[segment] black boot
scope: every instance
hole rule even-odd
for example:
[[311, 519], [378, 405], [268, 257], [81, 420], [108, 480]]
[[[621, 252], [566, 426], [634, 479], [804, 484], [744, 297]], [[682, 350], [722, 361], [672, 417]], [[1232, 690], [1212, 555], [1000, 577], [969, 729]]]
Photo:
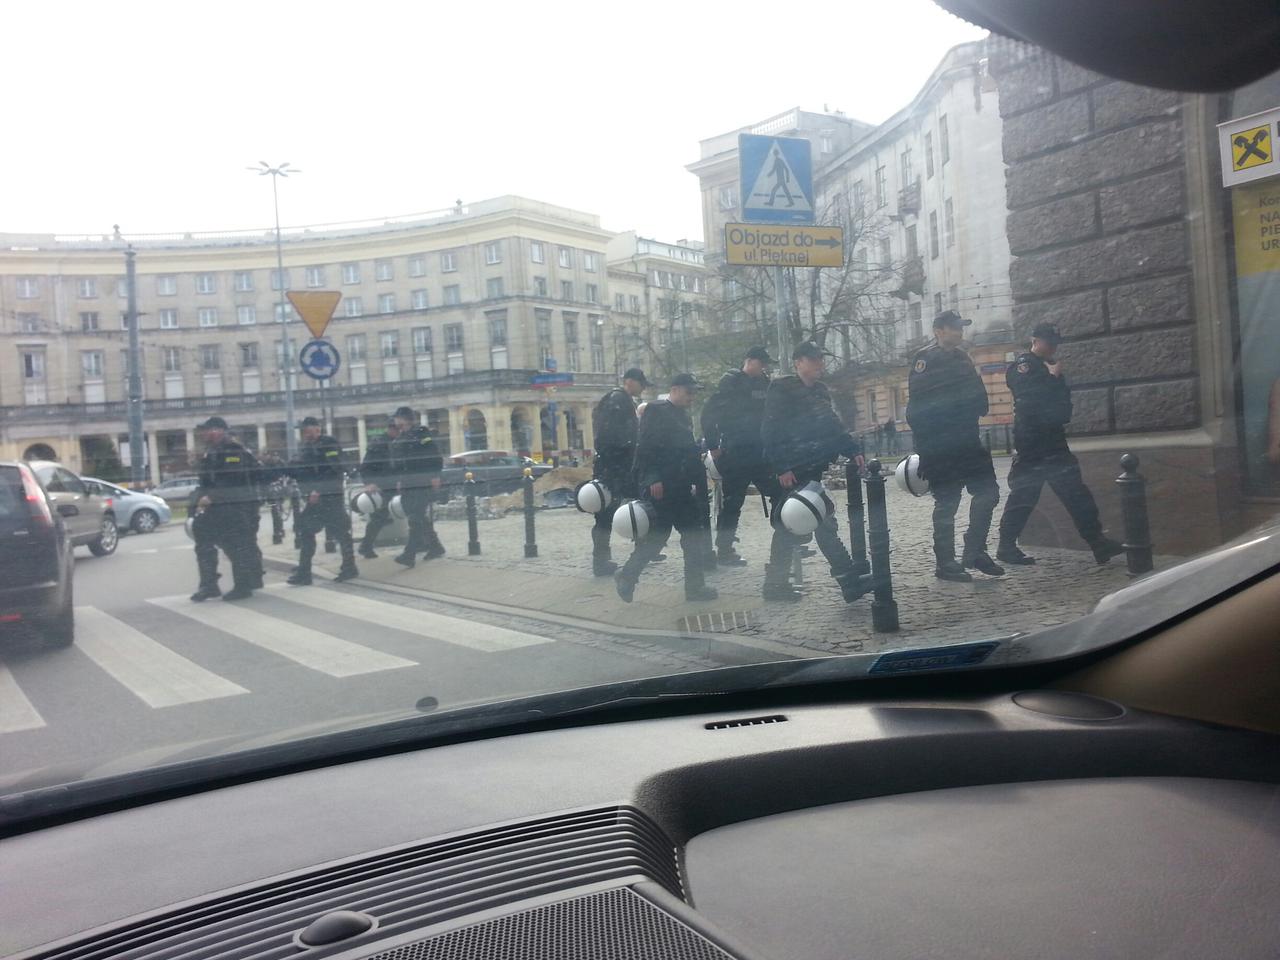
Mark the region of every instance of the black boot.
[[413, 568], [416, 564], [416, 553], [405, 551], [393, 558], [395, 562], [407, 568]]
[[1122, 544], [1112, 539], [1104, 537], [1100, 537], [1089, 543], [1096, 562], [1100, 565], [1107, 564], [1109, 560], [1126, 552]]
[[222, 595], [221, 591], [216, 582], [209, 584], [202, 584], [190, 597], [191, 602], [203, 602], [204, 600], [218, 597]]
[[701, 531], [690, 537], [682, 537], [682, 549], [684, 553], [684, 580], [686, 601], [696, 602], [713, 600], [718, 597], [718, 591], [706, 586], [704, 576], [705, 555], [702, 550]]
[[972, 582], [972, 578], [954, 558], [936, 558], [935, 575], [938, 579], [955, 582]]
[[785, 565], [775, 564], [766, 564], [765, 571], [765, 579], [762, 594], [766, 601], [796, 602], [803, 598], [803, 594], [791, 585], [789, 569]]
[[236, 601], [248, 598], [252, 596], [252, 588], [246, 585], [235, 585], [232, 589], [222, 596], [223, 601]]
[[593, 575], [598, 577], [614, 575], [618, 569], [618, 564], [611, 559], [610, 532], [607, 528], [593, 526], [591, 531], [593, 548], [592, 559]]
[[846, 603], [852, 603], [866, 595], [872, 587], [870, 574], [859, 574], [856, 569], [851, 568], [838, 574], [832, 574], [841, 591], [842, 597]]
[[1014, 543], [1007, 543], [1001, 542], [996, 553], [996, 561], [1012, 565], [1032, 565], [1036, 564], [1036, 559], [1026, 554]]
[[377, 554], [370, 542], [362, 542], [358, 552], [361, 557], [367, 559], [377, 559]]
[[618, 595], [623, 601], [628, 603], [632, 602], [637, 583], [637, 578], [628, 574], [625, 567], [615, 575], [615, 584]]
[[338, 553], [338, 543], [331, 541], [326, 541], [324, 545], [324, 552], [327, 554]]
[[350, 564], [344, 563], [335, 578], [335, 582], [343, 582], [357, 578], [359, 574], [353, 560]]
[[305, 569], [299, 567], [286, 581], [288, 584], [298, 586], [307, 586], [312, 585], [313, 581], [311, 573], [309, 568]]
[[962, 567], [976, 569], [980, 572], [989, 576], [996, 577], [1003, 576], [1005, 572], [986, 552], [966, 553], [962, 561]]
[[718, 565], [723, 566], [739, 567], [747, 565], [747, 561], [735, 550], [734, 543], [736, 539], [733, 530], [721, 530], [716, 533], [716, 554]]

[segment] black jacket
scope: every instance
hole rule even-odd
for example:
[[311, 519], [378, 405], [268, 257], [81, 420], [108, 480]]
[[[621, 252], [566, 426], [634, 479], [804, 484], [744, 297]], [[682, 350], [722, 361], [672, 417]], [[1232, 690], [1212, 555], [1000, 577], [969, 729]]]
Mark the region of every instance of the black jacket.
[[424, 488], [430, 485], [432, 477], [439, 475], [443, 468], [443, 458], [431, 430], [419, 423], [402, 431], [392, 444], [391, 453], [394, 474], [404, 489]]
[[260, 467], [256, 457], [242, 445], [230, 437], [224, 437], [222, 441], [207, 450], [201, 460], [199, 471], [200, 487], [199, 494], [210, 498], [216, 504], [235, 504], [256, 506], [260, 498], [258, 487], [260, 476]]
[[791, 470], [814, 480], [832, 462], [841, 455], [852, 457], [862, 453], [861, 444], [849, 435], [833, 405], [826, 385], [819, 380], [809, 387], [796, 374], [773, 380], [766, 397], [762, 430], [764, 453], [771, 470], [778, 476]]
[[360, 468], [361, 478], [367, 483], [382, 485], [394, 481], [392, 450], [393, 440], [385, 434], [370, 441]]
[[640, 421], [635, 460], [635, 479], [642, 495], [650, 485], [660, 482], [664, 485], [664, 498], [689, 497], [691, 486], [702, 481], [705, 475], [698, 444], [694, 436], [691, 417], [687, 410], [664, 400], [649, 403]]
[[604, 395], [594, 408], [592, 414], [592, 423], [596, 449], [594, 475], [598, 478], [618, 482], [624, 479], [631, 469], [635, 454], [639, 428], [634, 399], [623, 388], [615, 388]]
[[325, 495], [341, 495], [344, 491], [345, 472], [343, 451], [336, 439], [328, 435], [322, 435], [312, 442], [304, 443], [296, 460], [291, 464], [290, 472], [297, 480], [302, 496], [306, 498], [313, 490]]
[[767, 374], [755, 379], [738, 369], [727, 373], [721, 378], [716, 391], [704, 405], [701, 418], [703, 436], [709, 449], [722, 448], [723, 454], [719, 466], [720, 471], [755, 468], [764, 463], [762, 431], [767, 395], [771, 382]]
[[1045, 361], [1033, 353], [1026, 352], [1019, 355], [1007, 369], [1006, 380], [1014, 399], [1014, 443], [1019, 456], [1032, 457], [1067, 451], [1065, 426], [1071, 420], [1073, 407], [1066, 377], [1050, 375]]
[[978, 421], [989, 409], [986, 389], [968, 354], [958, 348], [945, 348], [936, 343], [921, 350], [914, 356], [910, 373], [907, 419], [912, 429], [915, 448], [922, 458], [969, 452], [980, 445]]

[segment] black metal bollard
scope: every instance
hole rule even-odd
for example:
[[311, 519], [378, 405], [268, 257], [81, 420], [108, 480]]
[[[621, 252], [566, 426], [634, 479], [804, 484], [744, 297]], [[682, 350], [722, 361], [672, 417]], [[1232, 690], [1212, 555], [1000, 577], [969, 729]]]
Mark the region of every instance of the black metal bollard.
[[538, 554], [538, 548], [536, 543], [535, 522], [534, 487], [534, 480], [531, 468], [526, 467], [523, 472], [525, 535], [524, 558], [536, 558]]
[[1153, 547], [1151, 542], [1145, 488], [1145, 480], [1138, 472], [1139, 458], [1132, 454], [1124, 454], [1120, 461], [1123, 473], [1115, 481], [1119, 485], [1124, 528], [1124, 547], [1126, 551], [1129, 575], [1134, 576], [1153, 571]]
[[873, 460], [867, 465], [866, 488], [870, 552], [874, 598], [871, 605], [873, 629], [879, 632], [897, 632], [899, 628], [898, 607], [894, 599], [890, 563], [890, 544], [885, 493], [886, 476], [882, 474], [880, 461]]
[[854, 566], [854, 572], [859, 576], [864, 576], [870, 572], [865, 531], [865, 512], [862, 486], [861, 471], [852, 459], [846, 465], [847, 512], [850, 531], [850, 551]]
[[475, 556], [480, 555], [481, 549], [478, 537], [478, 529], [475, 499], [475, 482], [473, 473], [467, 471], [464, 483], [466, 511], [469, 537], [468, 546], [468, 556]]

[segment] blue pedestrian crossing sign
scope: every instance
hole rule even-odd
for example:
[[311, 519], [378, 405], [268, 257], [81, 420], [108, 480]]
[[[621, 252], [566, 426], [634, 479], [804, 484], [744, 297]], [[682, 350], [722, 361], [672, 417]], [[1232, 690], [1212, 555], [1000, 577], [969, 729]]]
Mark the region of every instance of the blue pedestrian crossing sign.
[[329, 341], [322, 339], [315, 339], [306, 343], [300, 351], [299, 360], [303, 372], [313, 379], [323, 381], [331, 378], [337, 373], [340, 366], [340, 358], [337, 348]]
[[803, 139], [739, 134], [740, 194], [743, 220], [749, 222], [811, 224], [815, 221], [810, 141]]

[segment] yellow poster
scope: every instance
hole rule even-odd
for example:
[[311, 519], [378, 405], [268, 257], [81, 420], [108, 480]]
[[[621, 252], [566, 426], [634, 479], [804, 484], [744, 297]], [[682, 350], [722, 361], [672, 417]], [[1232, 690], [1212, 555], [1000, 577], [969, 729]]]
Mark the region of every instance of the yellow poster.
[[1274, 178], [1235, 187], [1231, 189], [1236, 270], [1236, 291], [1239, 314], [1240, 356], [1246, 472], [1250, 488], [1257, 494], [1280, 493], [1280, 179]]

